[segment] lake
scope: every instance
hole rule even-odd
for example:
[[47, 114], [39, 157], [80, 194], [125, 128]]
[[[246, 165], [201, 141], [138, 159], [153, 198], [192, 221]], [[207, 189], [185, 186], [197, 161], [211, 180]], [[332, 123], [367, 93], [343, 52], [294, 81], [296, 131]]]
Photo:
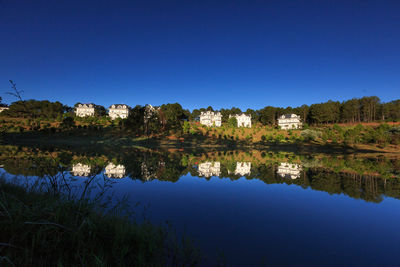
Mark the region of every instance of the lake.
[[230, 266], [336, 266], [341, 265], [372, 266], [399, 265], [400, 235], [398, 230], [400, 223], [400, 160], [398, 155], [346, 155], [298, 154], [291, 152], [249, 150], [245, 151], [207, 150], [192, 152], [176, 150], [153, 150], [133, 148], [109, 149], [74, 149], [49, 147], [41, 149], [17, 146], [0, 146], [0, 172], [9, 179], [16, 177], [22, 182], [33, 183], [39, 181], [46, 183], [53, 177], [66, 177], [74, 192], [80, 194], [88, 181], [94, 181], [89, 195], [94, 195], [100, 190], [95, 186], [106, 185], [107, 194], [112, 202], [126, 197], [125, 201], [133, 207], [138, 203], [137, 216], [144, 210], [146, 218], [156, 223], [170, 222], [180, 234], [188, 235], [202, 251], [204, 266], [220, 264]]

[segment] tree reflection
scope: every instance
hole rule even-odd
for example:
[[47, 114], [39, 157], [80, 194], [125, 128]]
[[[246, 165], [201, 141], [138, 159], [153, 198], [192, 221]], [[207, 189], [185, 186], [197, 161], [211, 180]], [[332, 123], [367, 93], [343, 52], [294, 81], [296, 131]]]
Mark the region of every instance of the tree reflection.
[[232, 181], [240, 179], [256, 179], [268, 184], [290, 184], [326, 192], [330, 194], [344, 194], [353, 198], [376, 202], [381, 202], [384, 196], [400, 198], [400, 161], [397, 157], [381, 156], [342, 155], [306, 155], [282, 152], [240, 151], [206, 151], [198, 153], [170, 152], [166, 151], [131, 149], [124, 151], [102, 151], [90, 152], [55, 149], [41, 150], [22, 147], [0, 147], [0, 163], [9, 174], [43, 178], [55, 193], [61, 190], [74, 191], [69, 187], [73, 186], [74, 176], [81, 176], [86, 177], [87, 189], [82, 190], [86, 193], [95, 177], [102, 177], [104, 172], [104, 179], [115, 178], [128, 178], [145, 182], [154, 180], [176, 182], [182, 177], [188, 175], [208, 180], [213, 179], [224, 179], [228, 178]]

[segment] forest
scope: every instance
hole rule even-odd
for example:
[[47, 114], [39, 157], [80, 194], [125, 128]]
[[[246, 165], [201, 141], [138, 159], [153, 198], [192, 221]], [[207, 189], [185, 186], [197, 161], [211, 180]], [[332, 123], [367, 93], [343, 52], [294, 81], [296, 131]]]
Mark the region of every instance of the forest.
[[[301, 116], [302, 121], [310, 125], [341, 123], [354, 123], [384, 121], [400, 121], [400, 99], [384, 103], [376, 96], [356, 98], [341, 102], [328, 100], [327, 102], [308, 105], [305, 104], [299, 107], [281, 107], [267, 106], [259, 110], [248, 109], [244, 111], [236, 107], [220, 109], [223, 122], [227, 122], [230, 115], [245, 113], [251, 115], [253, 124], [260, 123], [263, 125], [275, 125], [279, 116], [288, 113], [294, 113]], [[8, 109], [0, 113], [1, 117], [40, 119], [61, 119], [69, 116], [74, 118], [74, 108], [58, 102], [31, 100], [13, 102]], [[213, 107], [202, 108], [192, 110], [184, 109], [179, 103], [162, 105], [159, 116], [161, 123], [164, 127], [175, 128], [184, 120], [194, 121], [199, 116], [201, 112], [207, 110], [214, 111]], [[145, 106], [138, 105], [130, 109], [133, 118], [127, 119], [127, 124], [135, 124], [140, 123], [140, 117], [145, 111]], [[96, 117], [101, 117], [106, 115], [106, 108], [100, 105], [96, 105]]]

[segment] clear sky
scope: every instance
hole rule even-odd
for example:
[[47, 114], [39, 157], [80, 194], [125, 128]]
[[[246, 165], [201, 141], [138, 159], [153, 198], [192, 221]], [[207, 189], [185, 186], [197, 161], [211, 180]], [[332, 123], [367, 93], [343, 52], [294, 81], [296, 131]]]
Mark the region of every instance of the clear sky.
[[4, 93], [10, 90], [8, 79], [14, 80], [20, 89], [24, 90], [23, 98], [58, 100], [70, 106], [78, 102], [92, 102], [106, 106], [115, 103], [123, 103], [132, 105], [149, 103], [155, 105], [178, 102], [185, 108], [192, 109], [211, 105], [216, 108], [237, 106], [242, 109], [252, 108], [257, 109], [269, 105], [286, 107], [321, 102], [331, 99], [340, 101], [356, 97], [376, 95], [386, 102], [400, 98], [400, 1], [352, 0], [334, 1], [315, 0], [237, 1], [210, 0], [160, 1], [145, 0], [141, 1], [82, 1], [0, 0], [0, 95], [8, 103], [16, 100]]

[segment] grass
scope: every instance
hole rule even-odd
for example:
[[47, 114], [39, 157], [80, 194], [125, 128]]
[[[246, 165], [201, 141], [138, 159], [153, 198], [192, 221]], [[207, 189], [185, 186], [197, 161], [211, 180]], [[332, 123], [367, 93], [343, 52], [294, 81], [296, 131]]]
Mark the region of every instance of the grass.
[[179, 241], [171, 226], [156, 226], [145, 220], [139, 223], [134, 221], [114, 210], [104, 212], [96, 204], [86, 200], [68, 200], [60, 196], [28, 189], [19, 185], [7, 182], [2, 178], [0, 182], [0, 266], [162, 266], [195, 266], [200, 260], [199, 252], [186, 237]]
[[0, 142], [7, 144], [14, 144], [57, 145], [76, 146], [93, 145], [119, 147], [138, 147], [155, 148], [159, 147], [172, 148], [199, 147], [203, 148], [216, 147], [226, 147], [230, 148], [241, 147], [256, 147], [260, 148], [279, 147], [307, 150], [329, 151], [358, 152], [374, 151], [381, 153], [386, 152], [395, 153], [400, 151], [400, 133], [386, 133], [393, 126], [382, 124], [375, 126], [364, 126], [360, 124], [342, 127], [338, 125], [329, 126], [325, 125], [312, 127], [307, 131], [318, 132], [318, 136], [311, 138], [303, 137], [304, 130], [280, 130], [270, 126], [253, 125], [253, 128], [207, 127], [191, 123], [189, 133], [182, 135], [170, 135], [138, 136], [125, 131], [112, 128], [90, 129], [75, 129], [63, 131], [59, 129], [55, 132], [47, 131], [33, 131], [17, 133], [5, 133], [0, 136]]

